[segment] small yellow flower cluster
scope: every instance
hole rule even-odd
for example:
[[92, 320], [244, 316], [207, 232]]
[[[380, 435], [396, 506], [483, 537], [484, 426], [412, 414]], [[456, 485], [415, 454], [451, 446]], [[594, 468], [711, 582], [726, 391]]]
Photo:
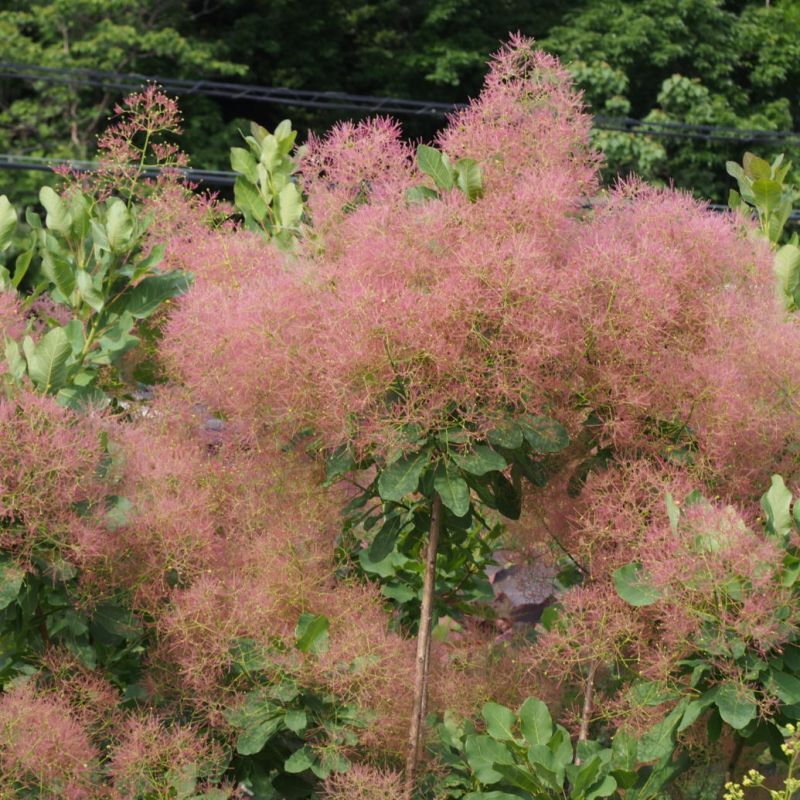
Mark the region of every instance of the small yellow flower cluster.
[[725, 783], [725, 792], [723, 795], [723, 800], [744, 800], [744, 792], [742, 786], [737, 783], [729, 782]]
[[726, 782], [723, 800], [745, 800], [744, 788], [761, 788], [769, 794], [771, 800], [790, 800], [800, 788], [800, 779], [794, 775], [800, 750], [800, 729], [791, 723], [786, 726], [786, 738], [781, 747], [784, 754], [789, 758], [788, 773], [782, 788], [778, 790], [768, 789], [764, 785], [765, 777], [757, 769], [750, 769], [745, 776], [741, 779], [741, 783]]
[[744, 777], [742, 780], [742, 787], [758, 786], [762, 785], [764, 781], [764, 776], [755, 769], [751, 769]]
[[789, 722], [786, 727], [789, 736], [781, 746], [782, 751], [790, 758], [800, 753], [800, 736], [795, 725]]

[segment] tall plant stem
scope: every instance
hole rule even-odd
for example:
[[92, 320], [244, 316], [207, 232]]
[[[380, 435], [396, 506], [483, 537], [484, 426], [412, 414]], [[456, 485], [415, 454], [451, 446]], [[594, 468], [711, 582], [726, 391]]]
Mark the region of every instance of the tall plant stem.
[[412, 800], [415, 786], [417, 769], [421, 753], [421, 743], [423, 732], [428, 680], [433, 603], [435, 585], [437, 553], [442, 524], [442, 502], [438, 493], [434, 493], [432, 507], [424, 577], [417, 646], [413, 704], [409, 735], [405, 775], [404, 800]]
[[[595, 661], [591, 663], [585, 686], [583, 707], [578, 738], [578, 744], [588, 740], [589, 727], [593, 706], [593, 697], [595, 677], [599, 662]], [[581, 760], [576, 751], [575, 764], [580, 766]]]

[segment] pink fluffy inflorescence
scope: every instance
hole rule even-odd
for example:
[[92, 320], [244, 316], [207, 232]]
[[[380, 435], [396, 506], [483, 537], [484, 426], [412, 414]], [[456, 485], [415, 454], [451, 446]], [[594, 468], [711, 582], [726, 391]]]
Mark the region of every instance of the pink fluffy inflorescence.
[[602, 438], [623, 453], [641, 452], [643, 447], [663, 456], [673, 445], [690, 449], [700, 478], [714, 480], [725, 490], [759, 495], [770, 473], [780, 465], [787, 444], [800, 433], [797, 399], [800, 394], [800, 368], [783, 354], [800, 346], [800, 324], [786, 318], [775, 297], [768, 247], [734, 216], [718, 215], [683, 193], [630, 183], [619, 186], [576, 239], [568, 268], [575, 285], [575, 310], [584, 338], [583, 394], [605, 419]]
[[0, 796], [17, 797], [19, 791], [30, 791], [38, 797], [49, 800], [95, 800], [106, 795], [97, 781], [100, 754], [79, 722], [75, 719], [66, 703], [56, 698], [38, 695], [30, 685], [23, 685], [4, 692], [0, 697]]
[[0, 518], [5, 523], [0, 529], [0, 544], [25, 562], [37, 548], [56, 549], [69, 560], [81, 559], [91, 547], [96, 534], [91, 524], [91, 513], [102, 501], [105, 489], [96, 474], [103, 457], [100, 424], [90, 415], [79, 415], [62, 407], [53, 399], [21, 390], [13, 398], [0, 400]]
[[[596, 162], [586, 143], [589, 121], [555, 61], [535, 54], [529, 41], [517, 40], [493, 65], [483, 93], [470, 108], [453, 116], [439, 143], [455, 159], [462, 156], [475, 159], [484, 169], [487, 197], [473, 204], [458, 191], [444, 192], [438, 201], [408, 206], [398, 194], [377, 196], [352, 210], [338, 226], [335, 248], [324, 249], [316, 261], [320, 290], [320, 323], [315, 356], [320, 402], [319, 424], [331, 441], [352, 439], [357, 448], [387, 447], [399, 440], [402, 427], [412, 425], [427, 430], [461, 424], [479, 439], [509, 408], [541, 412], [550, 404], [563, 402], [580, 337], [571, 312], [571, 290], [560, 267], [572, 235], [573, 217], [594, 181]], [[417, 170], [416, 181], [423, 184], [425, 176]]]
[[116, 800], [145, 796], [170, 797], [170, 788], [181, 781], [217, 777], [225, 767], [224, 751], [195, 726], [170, 724], [152, 714], [130, 717], [116, 744], [109, 753], [106, 771], [111, 779], [113, 788], [112, 797]]
[[338, 123], [324, 137], [310, 136], [301, 164], [304, 186], [309, 193], [309, 209], [316, 232], [337, 238], [336, 226], [341, 223], [346, 215], [362, 204], [380, 199], [396, 203], [402, 199], [403, 191], [412, 185], [413, 152], [408, 144], [402, 140], [400, 125], [392, 119], [379, 117], [355, 123], [349, 121]]
[[324, 792], [323, 796], [325, 800], [395, 800], [402, 795], [402, 777], [400, 773], [392, 770], [384, 769], [364, 764], [355, 764], [346, 772], [333, 774], [324, 782]]

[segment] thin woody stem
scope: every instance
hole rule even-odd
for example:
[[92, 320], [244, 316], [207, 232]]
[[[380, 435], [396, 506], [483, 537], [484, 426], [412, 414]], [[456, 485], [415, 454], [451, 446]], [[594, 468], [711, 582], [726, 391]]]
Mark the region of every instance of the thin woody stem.
[[[594, 660], [590, 667], [586, 682], [584, 694], [584, 700], [578, 738], [578, 743], [588, 741], [589, 728], [593, 706], [593, 697], [595, 678], [598, 662]], [[575, 764], [580, 766], [581, 760], [576, 752]]]
[[442, 523], [442, 502], [438, 493], [434, 493], [425, 568], [417, 645], [414, 695], [405, 773], [404, 800], [412, 800], [415, 786], [417, 769], [421, 754], [421, 743], [426, 705], [434, 591], [435, 586], [436, 559]]

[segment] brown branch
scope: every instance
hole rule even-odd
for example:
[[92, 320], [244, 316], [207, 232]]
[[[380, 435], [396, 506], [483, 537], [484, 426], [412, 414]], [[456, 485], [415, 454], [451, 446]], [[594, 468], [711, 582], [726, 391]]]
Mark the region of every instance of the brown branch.
[[[584, 700], [578, 738], [578, 745], [588, 740], [589, 727], [593, 708], [593, 696], [596, 671], [598, 667], [598, 661], [593, 661], [590, 666], [589, 672], [587, 678], [584, 693]], [[581, 761], [576, 749], [575, 765], [580, 765]]]
[[442, 525], [442, 502], [439, 494], [434, 492], [425, 568], [419, 628], [417, 639], [416, 668], [414, 687], [414, 696], [409, 734], [408, 747], [405, 772], [404, 800], [412, 800], [415, 786], [417, 769], [421, 753], [421, 742], [424, 726], [424, 718], [426, 707], [431, 632], [438, 544]]

